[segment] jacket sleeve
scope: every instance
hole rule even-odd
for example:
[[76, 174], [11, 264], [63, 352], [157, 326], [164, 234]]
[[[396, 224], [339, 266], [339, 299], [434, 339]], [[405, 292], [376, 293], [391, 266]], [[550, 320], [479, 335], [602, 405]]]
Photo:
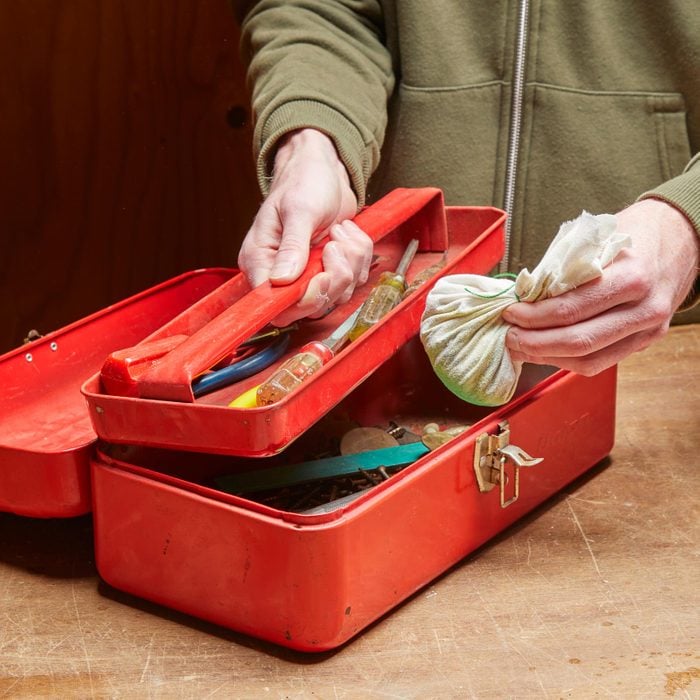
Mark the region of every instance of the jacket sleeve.
[[[663, 200], [675, 207], [685, 215], [695, 228], [696, 233], [700, 236], [700, 152], [691, 159], [682, 174], [663, 183], [658, 187], [643, 194], [639, 199], [654, 198]], [[700, 301], [700, 277], [696, 277], [695, 285], [689, 296], [679, 309], [681, 311], [687, 310], [698, 305]]]
[[268, 193], [276, 145], [286, 133], [304, 127], [316, 128], [330, 137], [347, 169], [360, 204], [364, 203], [367, 180], [377, 166], [387, 120], [387, 101], [394, 84], [391, 55], [383, 43], [383, 19], [380, 0], [260, 0], [247, 15], [242, 25], [241, 47], [244, 60], [248, 63], [248, 80], [251, 88], [255, 127], [253, 144], [259, 184], [264, 195]]

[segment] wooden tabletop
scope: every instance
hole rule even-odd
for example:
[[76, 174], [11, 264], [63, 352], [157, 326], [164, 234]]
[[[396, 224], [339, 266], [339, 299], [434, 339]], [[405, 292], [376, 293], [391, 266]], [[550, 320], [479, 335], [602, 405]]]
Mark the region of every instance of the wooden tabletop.
[[91, 518], [45, 521], [0, 514], [0, 697], [65, 698], [308, 698], [337, 700], [347, 698], [700, 698], [700, 519], [699, 514], [700, 466], [700, 325], [673, 328], [665, 339], [620, 366], [616, 445], [611, 458], [434, 582], [341, 649], [317, 655], [292, 652], [179, 614], [111, 589], [99, 581], [93, 561]]

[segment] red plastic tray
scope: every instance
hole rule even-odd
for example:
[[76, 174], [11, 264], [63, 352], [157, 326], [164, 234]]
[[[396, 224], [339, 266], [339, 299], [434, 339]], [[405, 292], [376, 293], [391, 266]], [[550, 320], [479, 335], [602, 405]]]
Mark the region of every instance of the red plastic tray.
[[233, 270], [211, 269], [186, 273], [25, 345], [0, 357], [0, 377], [3, 389], [0, 398], [0, 510], [33, 517], [68, 517], [83, 514], [90, 510], [89, 459], [96, 437], [79, 387], [89, 375], [99, 369], [109, 353], [123, 346], [136, 343], [232, 277]]
[[242, 279], [235, 278], [150, 338], [159, 339], [183, 333], [190, 337], [138, 378], [137, 396], [108, 395], [96, 374], [83, 387], [95, 431], [105, 441], [209, 453], [257, 457], [270, 456], [284, 449], [369, 376], [412, 337], [417, 334], [427, 292], [439, 275], [461, 272], [488, 273], [503, 255], [503, 211], [487, 207], [444, 207], [441, 191], [431, 188], [409, 190], [396, 190], [359, 214], [355, 221], [376, 240], [375, 251], [379, 260], [367, 284], [355, 292], [352, 299], [320, 321], [308, 323], [295, 336], [280, 364], [310, 340], [323, 338], [363, 302], [381, 272], [395, 268], [404, 249], [412, 238], [419, 239], [419, 250], [408, 272], [409, 282], [417, 273], [439, 261], [447, 251], [447, 262], [441, 272], [398, 305], [380, 323], [341, 351], [337, 356], [288, 397], [270, 406], [248, 409], [230, 408], [228, 402], [273, 373], [276, 364], [255, 376], [195, 400], [190, 387], [192, 379], [301, 297], [309, 278], [320, 268], [320, 248], [313, 251], [307, 272], [296, 284], [282, 287], [262, 286], [250, 292]]
[[[95, 503], [96, 562], [101, 576], [116, 588], [224, 626], [295, 649], [314, 652], [337, 647], [601, 460], [612, 448], [615, 422], [615, 367], [589, 379], [561, 370], [543, 379], [537, 368], [527, 367], [516, 399], [494, 411], [459, 401], [437, 380], [416, 338], [328, 414], [326, 421], [351, 419], [368, 426], [394, 419], [403, 426], [433, 421], [454, 423], [477, 422], [466, 432], [336, 511], [310, 515], [282, 511], [216, 490], [212, 477], [258, 466], [261, 460], [211, 456], [117, 445], [97, 454], [92, 469]], [[520, 498], [502, 508], [498, 488], [482, 493], [477, 486], [474, 464], [475, 440], [484, 433], [494, 433], [503, 420], [509, 424], [512, 443], [544, 461], [536, 466], [520, 470]], [[295, 451], [314, 438], [309, 432], [289, 449]], [[513, 465], [508, 464], [508, 496], [514, 485]]]

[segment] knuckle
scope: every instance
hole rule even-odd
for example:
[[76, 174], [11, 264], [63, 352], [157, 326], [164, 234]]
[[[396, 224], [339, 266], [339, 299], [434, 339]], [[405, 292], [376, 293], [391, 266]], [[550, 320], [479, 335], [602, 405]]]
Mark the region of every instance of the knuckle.
[[361, 248], [361, 252], [365, 255], [371, 255], [373, 250], [373, 241], [368, 234], [358, 227], [357, 230], [357, 243]]
[[634, 274], [629, 277], [626, 282], [628, 288], [633, 298], [641, 299], [646, 297], [651, 293], [652, 287], [652, 283], [649, 275], [643, 274]]
[[322, 312], [328, 306], [329, 300], [328, 296], [324, 294], [320, 294], [310, 298], [306, 299], [298, 303], [295, 307], [295, 313], [298, 318], [314, 316], [314, 314]]
[[655, 342], [661, 339], [667, 335], [669, 331], [670, 327], [670, 318], [665, 323], [661, 324], [655, 328], [653, 333], [651, 335], [651, 341]]
[[572, 325], [581, 320], [581, 310], [579, 306], [576, 302], [566, 298], [566, 295], [562, 295], [557, 302], [556, 315], [563, 325]]
[[595, 351], [596, 345], [595, 338], [590, 334], [583, 332], [577, 332], [572, 339], [572, 350], [579, 356], [585, 356]]
[[247, 272], [254, 268], [262, 262], [264, 258], [259, 248], [249, 242], [243, 242], [237, 257], [237, 262], [238, 266], [242, 271]]
[[566, 369], [567, 369], [585, 377], [591, 377], [598, 374], [609, 366], [607, 365], [603, 359], [591, 357], [592, 358], [570, 358], [566, 365]]
[[253, 236], [250, 232], [244, 239], [241, 244], [239, 252], [239, 260], [244, 257], [248, 256], [256, 249], [256, 245], [253, 239]]
[[331, 241], [325, 245], [323, 257], [324, 269], [331, 274], [333, 287], [343, 289], [353, 283], [355, 278], [354, 270], [350, 260], [346, 256], [344, 248], [335, 241]]
[[352, 270], [349, 265], [345, 264], [338, 267], [333, 274], [333, 282], [336, 287], [343, 290], [354, 284], [355, 277]]
[[670, 324], [667, 320], [665, 323], [661, 323], [656, 325], [646, 333], [640, 334], [639, 350], [645, 349], [655, 342], [663, 338], [668, 332]]
[[662, 326], [668, 323], [672, 315], [673, 311], [671, 305], [660, 299], [651, 299], [647, 305], [647, 319], [656, 326]]

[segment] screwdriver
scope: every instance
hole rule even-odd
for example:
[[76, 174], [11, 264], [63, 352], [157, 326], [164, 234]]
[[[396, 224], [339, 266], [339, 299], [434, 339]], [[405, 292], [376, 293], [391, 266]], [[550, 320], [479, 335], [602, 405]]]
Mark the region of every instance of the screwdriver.
[[281, 365], [274, 374], [257, 388], [256, 397], [256, 406], [264, 406], [272, 404], [280, 400], [289, 394], [310, 376], [333, 358], [335, 354], [346, 341], [349, 331], [353, 326], [362, 308], [361, 306], [343, 322], [332, 334], [322, 341], [313, 341], [301, 347], [299, 352]]
[[349, 340], [354, 341], [373, 326], [385, 315], [399, 303], [406, 288], [405, 274], [415, 255], [418, 247], [418, 239], [413, 239], [407, 247], [395, 272], [387, 271], [381, 274], [377, 284], [370, 292], [368, 297], [360, 308], [356, 322], [348, 334]]
[[407, 297], [419, 288], [423, 284], [430, 279], [445, 266], [447, 259], [445, 253], [439, 262], [429, 267], [418, 273], [408, 286], [403, 294], [403, 298]]

